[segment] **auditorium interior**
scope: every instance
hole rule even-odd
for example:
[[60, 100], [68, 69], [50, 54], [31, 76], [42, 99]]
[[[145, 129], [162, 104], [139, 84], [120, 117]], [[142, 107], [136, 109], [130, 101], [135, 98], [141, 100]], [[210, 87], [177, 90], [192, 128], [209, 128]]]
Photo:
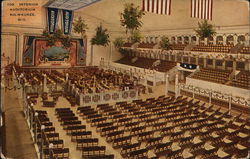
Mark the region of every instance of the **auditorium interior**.
[[250, 91], [249, 0], [244, 0], [3, 0], [1, 10], [1, 67], [0, 146], [1, 158], [6, 159], [190, 159], [245, 159], [250, 158], [250, 130]]

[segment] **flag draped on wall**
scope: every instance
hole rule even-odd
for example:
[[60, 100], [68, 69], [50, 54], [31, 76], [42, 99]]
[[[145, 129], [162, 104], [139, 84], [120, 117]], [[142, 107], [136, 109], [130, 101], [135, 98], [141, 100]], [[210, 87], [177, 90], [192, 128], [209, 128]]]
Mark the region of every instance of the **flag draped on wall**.
[[161, 14], [170, 15], [171, 11], [171, 0], [142, 0], [142, 10], [148, 12], [156, 13], [157, 14]]
[[191, 17], [196, 18], [212, 20], [213, 3], [213, 0], [191, 0]]
[[48, 24], [49, 32], [50, 34], [54, 33], [57, 25], [58, 15], [58, 9], [56, 8], [48, 8], [47, 11], [47, 16]]
[[63, 30], [65, 35], [70, 34], [72, 25], [73, 17], [73, 11], [67, 10], [62, 10], [62, 18]]

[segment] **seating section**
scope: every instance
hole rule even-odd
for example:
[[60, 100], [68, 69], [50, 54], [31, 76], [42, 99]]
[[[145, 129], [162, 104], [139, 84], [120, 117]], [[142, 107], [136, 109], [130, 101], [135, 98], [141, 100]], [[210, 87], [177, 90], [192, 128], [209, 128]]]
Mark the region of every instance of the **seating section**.
[[174, 62], [169, 61], [161, 60], [159, 65], [155, 66], [154, 67], [154, 62], [158, 60], [146, 58], [141, 57], [137, 57], [139, 58], [134, 62], [132, 62], [132, 59], [135, 57], [130, 56], [126, 56], [121, 59], [115, 62], [122, 64], [128, 65], [141, 68], [150, 69], [154, 69], [161, 72], [166, 72], [171, 69], [175, 66], [176, 66], [176, 63]]
[[82, 151], [82, 158], [98, 158], [113, 159], [115, 155], [108, 155], [104, 152], [106, 151], [106, 146], [100, 146], [99, 143], [99, 139], [97, 138], [92, 137], [92, 132], [86, 130], [86, 125], [82, 124], [81, 122], [75, 114], [70, 108], [55, 108], [55, 113], [64, 130], [68, 133], [67, 134], [71, 136], [71, 140], [72, 142], [76, 142], [77, 147], [75, 148]]
[[165, 61], [161, 60], [161, 63], [155, 67], [155, 71], [156, 70], [160, 72], [166, 72], [170, 70], [174, 67], [176, 66], [176, 62], [169, 61]]
[[131, 65], [132, 62], [131, 62], [134, 57], [130, 56], [124, 56], [124, 57], [120, 59], [117, 61], [115, 62], [122, 64]]
[[132, 43], [130, 43], [126, 42], [128, 43], [124, 43], [123, 47], [130, 47], [134, 44]]
[[143, 43], [145, 42], [141, 43], [138, 45], [138, 48], [147, 48], [151, 49], [157, 44], [155, 43]]
[[194, 158], [198, 156], [202, 158], [230, 158], [233, 156], [237, 158], [246, 157], [248, 153], [249, 135], [249, 122], [240, 118], [240, 116], [234, 117], [228, 114], [229, 112], [224, 113], [213, 107], [205, 107], [204, 104], [182, 97], [175, 98], [162, 96], [158, 98], [150, 98], [145, 101], [140, 100], [136, 100], [131, 103], [123, 102], [119, 102], [114, 105], [104, 104], [99, 105], [95, 108], [89, 106], [79, 107], [77, 112], [85, 121], [90, 123], [103, 138], [113, 146], [113, 148], [118, 149], [123, 158], [159, 158], [164, 157], [168, 159], [177, 158]]
[[222, 70], [213, 69], [201, 68], [200, 71], [194, 73], [191, 77], [192, 78], [208, 81], [218, 83], [225, 84], [228, 80], [229, 82], [229, 76], [231, 73], [230, 71]]
[[250, 54], [250, 47], [249, 46], [247, 47], [243, 47], [240, 51], [241, 54]]
[[69, 74], [69, 78], [72, 84], [76, 84], [74, 85], [83, 93], [97, 93], [115, 90], [119, 89], [120, 90], [124, 90], [126, 86], [130, 88], [128, 89], [132, 89], [135, 87], [134, 82], [134, 81], [138, 80], [136, 78], [130, 79], [129, 76], [120, 72], [117, 72], [110, 70], [99, 69], [98, 67], [86, 67], [81, 69], [73, 68], [69, 69], [65, 72]]
[[171, 49], [174, 50], [184, 50], [184, 48], [188, 45], [184, 44], [174, 44], [170, 45]]
[[234, 78], [230, 84], [232, 86], [238, 87], [240, 88], [249, 89], [250, 85], [250, 73], [246, 71], [242, 71], [236, 76], [235, 80]]
[[224, 44], [210, 45], [212, 44], [208, 45], [201, 44], [197, 45], [190, 50], [192, 51], [207, 52], [214, 52], [225, 53], [229, 53], [230, 51], [233, 46], [232, 44], [222, 45]]
[[[46, 111], [39, 110], [35, 111], [38, 113], [38, 120], [34, 120], [37, 122], [37, 142], [40, 146], [42, 141], [43, 145], [42, 147], [43, 149], [43, 155], [45, 159], [50, 159], [52, 154], [52, 158], [57, 158], [68, 159], [69, 157], [69, 148], [66, 148], [65, 149], [63, 140], [59, 138], [59, 133], [56, 133], [55, 128], [49, 118]], [[49, 150], [49, 146], [52, 142], [53, 146], [52, 150], [53, 151]], [[44, 130], [41, 130], [41, 126], [43, 125], [45, 126]]]

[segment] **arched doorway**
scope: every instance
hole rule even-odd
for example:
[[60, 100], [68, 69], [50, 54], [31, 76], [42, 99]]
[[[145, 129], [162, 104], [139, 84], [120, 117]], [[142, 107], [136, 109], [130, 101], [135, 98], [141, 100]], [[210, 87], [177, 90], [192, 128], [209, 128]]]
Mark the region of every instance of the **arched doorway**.
[[217, 36], [216, 39], [216, 44], [218, 45], [222, 45], [223, 43], [223, 37], [221, 36]]
[[230, 36], [227, 36], [226, 41], [227, 46], [228, 45], [232, 45], [234, 43], [234, 39], [232, 35], [228, 35]]

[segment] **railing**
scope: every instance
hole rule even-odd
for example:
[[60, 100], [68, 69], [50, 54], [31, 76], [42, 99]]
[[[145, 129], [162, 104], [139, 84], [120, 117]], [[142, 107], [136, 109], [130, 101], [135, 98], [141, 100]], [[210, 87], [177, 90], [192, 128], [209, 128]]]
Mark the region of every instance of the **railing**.
[[98, 104], [114, 102], [130, 101], [138, 99], [138, 90], [134, 89], [130, 90], [124, 91], [113, 91], [101, 93], [96, 93], [80, 95], [80, 100], [83, 100], [83, 105], [92, 104]]
[[232, 94], [227, 94], [216, 91], [211, 90], [209, 89], [205, 89], [198, 87], [197, 87], [190, 85], [186, 85], [182, 83], [179, 84], [179, 89], [190, 93], [193, 95], [193, 99], [195, 95], [195, 94], [207, 97], [209, 98], [210, 105], [213, 99], [220, 100], [221, 100], [228, 103], [228, 107], [230, 111], [232, 107], [232, 104], [240, 105], [248, 107], [250, 107], [250, 101], [249, 97], [248, 99], [242, 97], [234, 96], [230, 95]]
[[[45, 152], [44, 154], [45, 145], [48, 145], [49, 151], [49, 156], [46, 156], [50, 159], [54, 159], [53, 144], [49, 143], [49, 141], [45, 132], [44, 131], [45, 127], [39, 119], [38, 117], [38, 113], [36, 112], [35, 111], [32, 104], [28, 104], [29, 97], [27, 96], [26, 91], [26, 86], [21, 84], [20, 82], [20, 78], [17, 76], [16, 71], [14, 68], [13, 74], [14, 86], [17, 90], [19, 95], [19, 103], [23, 106], [23, 110], [28, 126], [30, 130], [34, 145], [35, 145], [35, 150], [36, 148], [38, 158], [41, 159], [45, 158]], [[41, 130], [41, 135], [40, 139], [36, 138], [38, 137], [38, 128], [42, 129]]]
[[219, 59], [222, 59], [229, 58], [242, 60], [243, 59], [250, 59], [250, 55], [248, 54], [242, 54], [238, 53], [238, 54], [227, 53], [209, 52], [193, 51], [175, 50], [170, 50], [152, 49], [138, 49], [124, 48], [133, 51], [130, 53], [128, 53], [132, 56], [143, 57], [155, 59], [160, 59], [164, 60], [164, 56], [169, 55], [177, 55], [197, 57], [198, 56], [199, 58], [212, 57]]

